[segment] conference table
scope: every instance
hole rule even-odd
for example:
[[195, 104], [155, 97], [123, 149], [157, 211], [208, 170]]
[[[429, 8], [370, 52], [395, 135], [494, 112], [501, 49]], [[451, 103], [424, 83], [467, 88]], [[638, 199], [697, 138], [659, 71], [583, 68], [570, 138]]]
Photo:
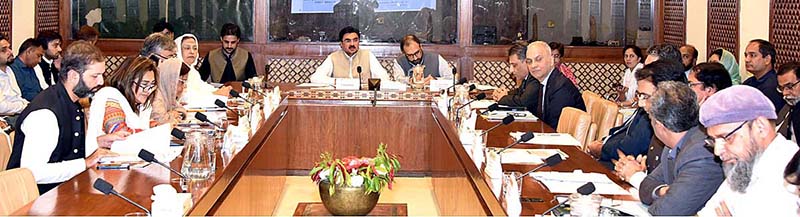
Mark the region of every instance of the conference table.
[[[506, 212], [494, 195], [482, 171], [476, 167], [460, 141], [455, 125], [443, 115], [432, 100], [436, 93], [411, 91], [393, 92], [322, 90], [299, 88], [289, 84], [280, 84], [284, 97], [279, 107], [261, 122], [245, 147], [234, 155], [224, 155], [218, 150], [216, 172], [210, 179], [190, 181], [188, 190], [193, 204], [187, 215], [289, 215], [302, 214], [299, 205], [320, 202], [317, 188], [307, 174], [323, 152], [331, 152], [335, 157], [354, 156], [373, 156], [378, 145], [383, 143], [388, 145], [388, 152], [400, 156], [402, 169], [392, 190], [383, 189], [379, 204], [401, 204], [407, 215], [444, 215], [505, 216]], [[106, 170], [88, 169], [18, 210], [11, 215], [122, 215], [141, 211], [121, 199], [103, 194], [91, 187], [96, 178], [103, 178], [115, 186], [115, 190], [145, 207], [151, 207], [152, 187], [159, 184], [170, 184], [179, 190], [178, 177], [162, 167], [152, 164], [143, 168], [127, 170]], [[577, 147], [523, 144], [515, 148], [557, 148], [569, 155], [568, 159], [556, 166], [542, 171], [568, 171], [579, 170], [606, 174], [616, 183], [627, 189], [631, 187]], [[542, 202], [524, 202], [522, 215], [540, 214], [558, 203], [546, 187], [531, 178], [524, 178], [522, 198], [541, 198]], [[553, 132], [552, 128], [541, 122], [517, 122], [500, 127], [488, 134], [487, 147], [500, 147], [510, 143], [509, 132], [520, 131]], [[502, 165], [505, 171], [528, 171], [537, 165]], [[479, 117], [475, 129], [487, 129], [496, 123]], [[180, 170], [182, 159], [178, 158], [170, 163], [170, 167]], [[629, 196], [608, 196], [619, 200], [636, 200]]]

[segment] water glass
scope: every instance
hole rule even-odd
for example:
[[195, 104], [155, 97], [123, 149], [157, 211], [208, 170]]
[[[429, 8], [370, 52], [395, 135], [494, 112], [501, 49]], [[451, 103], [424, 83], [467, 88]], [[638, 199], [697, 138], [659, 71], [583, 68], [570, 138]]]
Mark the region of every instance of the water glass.
[[213, 139], [209, 135], [207, 130], [192, 130], [186, 134], [186, 138], [184, 144], [185, 148], [182, 168], [180, 172], [190, 179], [206, 179], [214, 173], [215, 167], [215, 160], [213, 144]]
[[602, 200], [602, 196], [594, 194], [592, 195], [582, 195], [578, 193], [574, 193], [570, 195], [570, 208], [571, 206], [570, 215], [573, 216], [589, 216], [591, 217], [599, 215], [600, 207]]

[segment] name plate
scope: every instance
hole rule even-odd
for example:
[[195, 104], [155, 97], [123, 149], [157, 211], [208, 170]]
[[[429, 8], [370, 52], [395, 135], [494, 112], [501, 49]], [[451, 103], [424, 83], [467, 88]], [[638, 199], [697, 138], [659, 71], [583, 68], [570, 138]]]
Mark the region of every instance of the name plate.
[[429, 87], [430, 91], [436, 92], [447, 88], [453, 85], [453, 81], [449, 79], [441, 79], [439, 80], [432, 80], [430, 81], [430, 85]]
[[359, 90], [361, 85], [359, 79], [336, 79], [335, 89], [342, 90]]

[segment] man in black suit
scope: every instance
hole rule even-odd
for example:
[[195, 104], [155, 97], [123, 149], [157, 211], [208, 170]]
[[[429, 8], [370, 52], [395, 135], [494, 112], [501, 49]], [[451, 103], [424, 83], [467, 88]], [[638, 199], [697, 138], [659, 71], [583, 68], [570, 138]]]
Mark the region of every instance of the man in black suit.
[[513, 74], [518, 88], [509, 91], [504, 88], [502, 88], [495, 90], [492, 95], [495, 100], [497, 100], [499, 105], [502, 105], [514, 107], [524, 107], [532, 113], [535, 113], [538, 98], [538, 91], [541, 87], [539, 81], [532, 76], [528, 70], [525, 64], [527, 46], [527, 42], [516, 42], [508, 51], [510, 70]]
[[539, 100], [537, 103], [535, 115], [554, 129], [557, 129], [561, 112], [564, 107], [573, 107], [581, 110], [585, 110], [585, 105], [582, 99], [580, 91], [574, 85], [570, 80], [565, 77], [558, 69], [554, 67], [554, 62], [549, 45], [545, 42], [537, 41], [528, 45], [525, 62], [529, 72], [537, 80], [541, 83], [540, 87]]
[[796, 143], [797, 143], [797, 134], [800, 129], [800, 107], [797, 106], [797, 103], [800, 99], [800, 85], [798, 85], [798, 73], [800, 73], [800, 63], [796, 62], [789, 62], [780, 67], [777, 74], [778, 88], [787, 104], [779, 111], [777, 122], [777, 126], [778, 132], [788, 139]]

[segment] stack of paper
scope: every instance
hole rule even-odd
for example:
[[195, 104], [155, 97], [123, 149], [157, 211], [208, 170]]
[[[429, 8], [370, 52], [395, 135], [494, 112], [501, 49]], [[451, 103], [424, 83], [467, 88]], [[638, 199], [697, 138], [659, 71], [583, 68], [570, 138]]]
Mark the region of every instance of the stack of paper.
[[539, 119], [538, 118], [528, 111], [492, 111], [487, 115], [487, 119], [492, 120], [501, 120], [507, 116], [511, 115], [515, 117], [515, 121], [536, 121]]
[[616, 195], [629, 195], [630, 193], [615, 183], [609, 178], [605, 174], [597, 173], [567, 172], [536, 172], [529, 175], [532, 177], [540, 181], [553, 193], [576, 193], [578, 188], [588, 182], [592, 182], [595, 186], [596, 189], [594, 194]]
[[475, 101], [469, 105], [473, 109], [485, 109], [489, 107], [491, 105], [496, 103], [495, 101], [491, 100], [478, 100], [480, 101]]
[[[525, 144], [532, 144], [553, 145], [579, 146], [583, 145], [571, 135], [566, 133], [534, 133], [534, 138], [524, 143]], [[513, 132], [509, 134], [515, 139], [513, 140], [518, 140], [525, 132]]]
[[138, 156], [139, 151], [143, 149], [148, 150], [156, 156], [156, 159], [162, 162], [171, 162], [176, 156], [170, 151], [171, 129], [168, 123], [160, 126], [130, 135], [124, 140], [114, 142], [111, 147], [111, 151], [121, 155]]
[[[558, 149], [513, 149], [507, 149], [501, 153], [501, 163], [506, 164], [542, 164], [545, 159], [555, 154], [561, 155], [562, 159], [566, 159], [570, 156]], [[499, 151], [502, 148], [490, 148], [490, 151], [495, 152]]]
[[476, 89], [480, 91], [484, 91], [497, 89], [498, 88], [490, 85], [474, 84], [476, 85]]

